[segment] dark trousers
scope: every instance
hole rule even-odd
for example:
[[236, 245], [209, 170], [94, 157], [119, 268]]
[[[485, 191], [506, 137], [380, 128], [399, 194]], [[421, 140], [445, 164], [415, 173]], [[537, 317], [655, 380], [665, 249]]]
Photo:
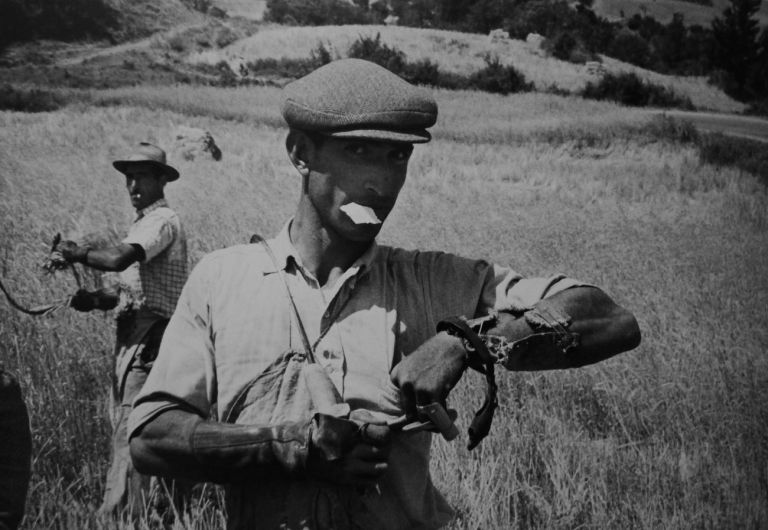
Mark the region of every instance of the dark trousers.
[[28, 413], [18, 383], [12, 375], [0, 368], [0, 530], [13, 530], [18, 527], [23, 517], [31, 470], [31, 436]]

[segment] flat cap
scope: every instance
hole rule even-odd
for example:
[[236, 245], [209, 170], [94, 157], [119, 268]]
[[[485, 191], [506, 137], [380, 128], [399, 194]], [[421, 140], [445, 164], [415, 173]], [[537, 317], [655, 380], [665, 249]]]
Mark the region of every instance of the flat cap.
[[428, 92], [409, 83], [390, 71], [374, 63], [359, 59], [342, 59], [326, 64], [307, 75], [285, 86], [281, 112], [290, 127], [336, 137], [358, 138], [413, 143], [427, 143], [432, 137], [426, 129], [435, 124], [437, 116], [437, 104]]

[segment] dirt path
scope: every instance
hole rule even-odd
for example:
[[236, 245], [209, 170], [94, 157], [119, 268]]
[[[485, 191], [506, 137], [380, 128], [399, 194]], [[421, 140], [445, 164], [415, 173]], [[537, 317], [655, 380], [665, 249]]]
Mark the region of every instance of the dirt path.
[[656, 110], [652, 112], [690, 121], [700, 130], [707, 132], [714, 132], [768, 142], [768, 120], [758, 117], [729, 114], [724, 114], [705, 112], [698, 112], [671, 110], [662, 111]]
[[80, 52], [75, 55], [57, 60], [56, 64], [60, 66], [69, 66], [81, 64], [94, 58], [111, 56], [126, 52], [137, 50], [147, 49], [162, 36], [168, 37], [196, 27], [204, 27], [204, 24], [196, 22], [179, 25], [175, 27], [167, 32], [154, 34], [154, 35], [135, 41], [127, 42], [119, 45], [99, 48], [94, 48]]

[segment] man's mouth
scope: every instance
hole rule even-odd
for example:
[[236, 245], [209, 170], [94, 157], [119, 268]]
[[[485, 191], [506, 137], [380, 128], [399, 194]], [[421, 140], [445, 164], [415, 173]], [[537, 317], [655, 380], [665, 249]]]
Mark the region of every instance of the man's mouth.
[[381, 224], [382, 222], [377, 215], [375, 210], [367, 206], [364, 206], [354, 202], [350, 202], [340, 207], [340, 210], [346, 214], [355, 224]]

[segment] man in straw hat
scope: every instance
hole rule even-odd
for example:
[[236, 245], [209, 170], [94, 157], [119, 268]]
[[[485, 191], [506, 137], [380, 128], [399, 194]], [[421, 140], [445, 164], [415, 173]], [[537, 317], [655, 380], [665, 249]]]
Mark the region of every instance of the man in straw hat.
[[[565, 368], [595, 362], [638, 345], [639, 333], [635, 318], [600, 290], [563, 276], [525, 279], [508, 268], [440, 252], [412, 251], [377, 244], [375, 240], [403, 185], [414, 144], [428, 142], [438, 109], [430, 94], [371, 62], [350, 59], [335, 61], [286, 86], [281, 112], [290, 129], [286, 142], [288, 156], [301, 178], [301, 194], [294, 216], [268, 244], [240, 245], [211, 253], [200, 262], [190, 276], [165, 335], [156, 364], [137, 400], [129, 421], [132, 457], [139, 470], [165, 475], [226, 483], [229, 528], [436, 528], [448, 524], [454, 513], [432, 483], [429, 472], [430, 434], [423, 427], [436, 426], [448, 437], [453, 417], [445, 411], [446, 398], [468, 366], [483, 370], [490, 380], [494, 363], [513, 369]], [[281, 405], [286, 394], [275, 393], [270, 404], [259, 396], [284, 369], [285, 352], [300, 350], [328, 377], [340, 403], [335, 413], [311, 392], [308, 415]], [[489, 398], [473, 442], [486, 431], [495, 401], [489, 381]]]
[[118, 246], [97, 249], [78, 245], [71, 241], [62, 241], [57, 248], [65, 260], [104, 271], [120, 271], [118, 289], [78, 290], [72, 301], [72, 306], [79, 311], [115, 309], [117, 326], [115, 354], [116, 358], [111, 397], [113, 434], [111, 467], [108, 473], [105, 495], [100, 511], [105, 514], [122, 512], [127, 509], [134, 517], [139, 514], [149, 490], [150, 477], [137, 473], [131, 463], [126, 430], [127, 420], [133, 400], [143, 385], [155, 359], [164, 330], [173, 311], [187, 276], [186, 239], [178, 214], [169, 207], [164, 195], [165, 184], [179, 179], [179, 171], [166, 163], [166, 154], [160, 147], [142, 141], [127, 158], [112, 162], [113, 166], [125, 176], [126, 187], [137, 215], [126, 236]]

